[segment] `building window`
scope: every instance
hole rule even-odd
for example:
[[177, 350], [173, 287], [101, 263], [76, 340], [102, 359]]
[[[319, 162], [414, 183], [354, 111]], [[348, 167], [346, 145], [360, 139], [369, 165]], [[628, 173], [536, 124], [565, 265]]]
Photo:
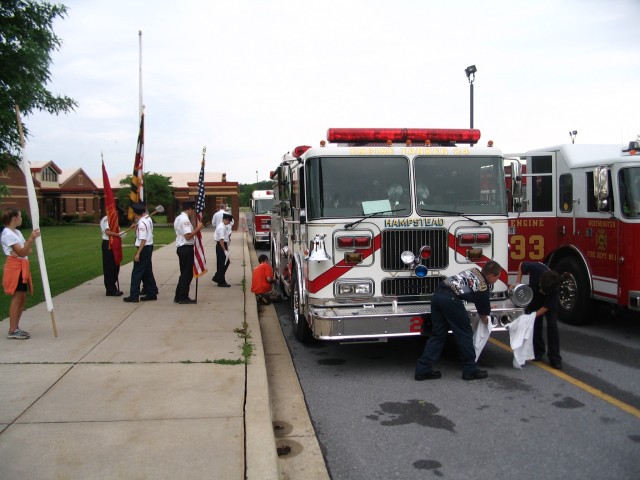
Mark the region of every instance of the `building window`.
[[57, 173], [52, 168], [48, 167], [46, 169], [42, 171], [42, 181], [51, 182], [57, 182]]

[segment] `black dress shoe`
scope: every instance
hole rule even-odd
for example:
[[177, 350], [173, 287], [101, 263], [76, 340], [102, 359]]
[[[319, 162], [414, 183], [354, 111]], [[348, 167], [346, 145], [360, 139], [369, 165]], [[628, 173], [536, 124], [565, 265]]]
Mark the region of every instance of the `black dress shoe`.
[[174, 302], [175, 303], [179, 303], [179, 299], [176, 297], [175, 296], [173, 300]]
[[486, 370], [481, 370], [479, 369], [471, 373], [463, 373], [463, 380], [473, 380], [484, 379], [488, 377], [488, 374]]
[[225, 282], [226, 283], [218, 283], [218, 287], [230, 287], [230, 284], [229, 284]]
[[215, 275], [214, 275], [212, 279], [214, 281], [212, 282], [218, 283], [218, 278], [217, 274]]
[[138, 303], [139, 301], [140, 300], [136, 297], [128, 296], [130, 297], [124, 297], [123, 300], [125, 302]]
[[118, 296], [122, 296], [123, 294], [123, 292], [121, 291], [115, 291], [113, 292], [108, 292], [107, 291], [106, 296], [113, 296], [117, 297]]
[[562, 362], [560, 361], [550, 361], [550, 366], [555, 369], [562, 370]]
[[140, 298], [141, 301], [155, 301], [157, 300], [157, 296], [155, 295], [145, 295]]
[[197, 302], [195, 299], [187, 298], [186, 299], [182, 299], [177, 302], [180, 304], [196, 304]]
[[441, 378], [441, 372], [439, 371], [433, 371], [423, 374], [415, 374], [414, 379], [417, 381], [419, 381], [437, 379]]

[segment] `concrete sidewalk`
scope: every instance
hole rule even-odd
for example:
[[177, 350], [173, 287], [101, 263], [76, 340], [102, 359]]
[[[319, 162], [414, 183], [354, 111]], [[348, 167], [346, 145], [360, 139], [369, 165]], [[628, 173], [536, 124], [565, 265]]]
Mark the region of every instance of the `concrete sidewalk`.
[[[231, 240], [231, 263], [226, 277], [232, 288], [219, 288], [211, 279], [215, 270], [215, 251], [210, 228], [204, 234], [209, 273], [199, 279], [196, 305], [180, 305], [172, 302], [179, 273], [175, 244], [153, 251], [153, 269], [160, 290], [157, 302], [124, 303], [121, 297], [106, 297], [101, 276], [52, 299], [59, 337], [52, 335], [51, 317], [44, 303], [24, 311], [20, 326], [32, 335], [27, 341], [4, 339], [9, 319], [3, 320], [0, 359], [0, 479], [108, 478], [170, 479], [278, 479], [279, 475], [263, 348], [254, 295], [250, 293], [251, 264], [244, 232], [233, 232]], [[122, 267], [119, 278], [121, 289], [128, 295], [132, 263]], [[248, 366], [242, 360], [246, 342], [252, 349]], [[133, 248], [125, 248], [124, 257], [133, 256]], [[191, 297], [195, 297], [195, 278], [191, 288]]]

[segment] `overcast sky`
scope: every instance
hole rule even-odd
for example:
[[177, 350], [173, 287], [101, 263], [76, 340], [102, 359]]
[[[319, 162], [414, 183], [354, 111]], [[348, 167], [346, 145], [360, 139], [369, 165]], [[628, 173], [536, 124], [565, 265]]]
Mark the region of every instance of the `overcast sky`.
[[193, 171], [196, 181], [204, 145], [207, 149], [207, 171], [226, 172], [228, 180], [244, 183], [266, 180], [283, 154], [300, 144], [318, 145], [330, 127], [468, 128], [470, 122], [469, 85], [464, 68], [476, 64], [474, 126], [482, 131], [481, 145], [491, 140], [506, 153], [570, 142], [569, 130], [577, 130], [576, 143], [625, 144], [640, 134], [640, 0], [448, 0], [228, 0], [180, 0], [61, 0], [69, 8], [68, 17], [55, 23], [55, 31], [64, 44], [53, 56], [51, 92], [71, 96], [80, 104], [75, 112], [60, 116], [38, 113], [24, 119], [31, 132], [26, 154], [31, 161], [53, 161], [64, 170], [82, 167], [92, 178], [99, 177], [102, 151], [109, 176], [132, 172], [138, 129], [139, 83], [139, 34], [142, 30], [142, 87], [145, 110], [145, 172]]

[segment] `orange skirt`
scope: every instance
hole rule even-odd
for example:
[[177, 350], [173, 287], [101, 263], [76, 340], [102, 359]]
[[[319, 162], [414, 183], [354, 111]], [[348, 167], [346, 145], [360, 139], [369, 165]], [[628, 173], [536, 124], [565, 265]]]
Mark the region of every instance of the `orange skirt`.
[[20, 258], [11, 256], [7, 256], [3, 275], [3, 287], [6, 294], [13, 295], [16, 291], [21, 276], [22, 278], [22, 283], [28, 284], [30, 293], [33, 295], [33, 287], [29, 260], [26, 258]]

